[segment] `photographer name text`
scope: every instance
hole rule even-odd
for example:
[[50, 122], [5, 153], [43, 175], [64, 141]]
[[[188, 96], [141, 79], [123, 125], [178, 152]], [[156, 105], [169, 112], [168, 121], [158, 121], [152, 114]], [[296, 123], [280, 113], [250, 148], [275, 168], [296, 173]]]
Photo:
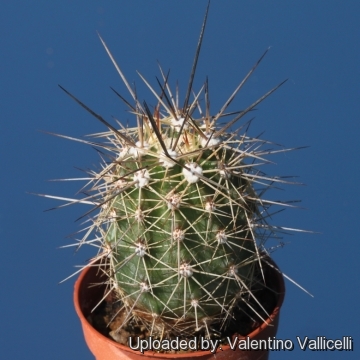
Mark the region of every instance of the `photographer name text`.
[[[227, 342], [231, 350], [240, 350], [244, 351], [257, 350], [286, 351], [293, 351], [297, 345], [302, 351], [353, 351], [353, 340], [351, 336], [344, 336], [340, 339], [331, 339], [324, 336], [319, 336], [315, 338], [303, 337], [296, 336], [296, 342], [289, 339], [278, 339], [274, 337], [271, 338], [258, 340], [247, 337], [242, 339], [238, 338], [232, 339], [228, 337]], [[133, 350], [137, 350], [143, 353], [148, 350], [157, 351], [195, 351], [199, 350], [208, 351], [215, 353], [218, 351], [223, 351], [222, 346], [224, 346], [220, 340], [197, 337], [185, 340], [178, 337], [170, 340], [166, 339], [161, 340], [150, 337], [143, 339], [137, 337], [133, 338], [129, 337], [129, 347]]]

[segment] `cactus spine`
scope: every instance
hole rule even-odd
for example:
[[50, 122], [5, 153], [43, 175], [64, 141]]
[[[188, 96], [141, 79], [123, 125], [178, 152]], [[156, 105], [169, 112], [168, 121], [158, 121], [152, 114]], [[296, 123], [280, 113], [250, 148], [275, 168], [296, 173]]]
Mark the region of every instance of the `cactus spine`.
[[[257, 302], [255, 289], [263, 280], [261, 261], [265, 251], [264, 243], [277, 228], [268, 225], [264, 216], [271, 205], [287, 205], [265, 200], [261, 195], [275, 182], [286, 182], [279, 177], [269, 178], [259, 171], [258, 166], [267, 162], [266, 155], [288, 149], [264, 150], [262, 146], [268, 142], [247, 136], [248, 122], [235, 131], [229, 131], [233, 126], [283, 83], [275, 87], [244, 110], [230, 114], [226, 113], [227, 107], [255, 69], [265, 54], [257, 62], [216, 115], [211, 116], [207, 80], [199, 92], [191, 97], [193, 80], [206, 20], [205, 16], [184, 105], [180, 107], [178, 90], [172, 93], [161, 67], [162, 83], [158, 79], [159, 91], [155, 91], [141, 75], [142, 79], [154, 94], [158, 103], [152, 113], [147, 104], [140, 102], [102, 39], [102, 43], [134, 100], [133, 106], [121, 96], [138, 121], [135, 128], [114, 127], [65, 90], [77, 102], [108, 127], [108, 131], [95, 136], [103, 142], [87, 143], [100, 147], [103, 160], [101, 172], [90, 172], [91, 180], [86, 191], [87, 199], [75, 201], [94, 205], [95, 213], [80, 242], [98, 246], [100, 250], [90, 265], [102, 259], [103, 269], [108, 275], [108, 286], [117, 296], [126, 314], [124, 324], [135, 323], [146, 327], [149, 335], [156, 337], [191, 336], [201, 331], [212, 337], [211, 327], [216, 321], [223, 330], [240, 302], [251, 308], [249, 298]], [[219, 124], [229, 115], [236, 116], [224, 125]]]

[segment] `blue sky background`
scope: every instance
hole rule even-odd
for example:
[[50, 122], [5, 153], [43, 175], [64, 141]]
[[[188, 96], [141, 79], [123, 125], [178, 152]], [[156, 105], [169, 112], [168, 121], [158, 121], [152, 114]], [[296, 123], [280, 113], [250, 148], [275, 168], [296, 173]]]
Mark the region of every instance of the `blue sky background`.
[[[74, 254], [72, 249], [58, 250], [68, 242], [65, 236], [81, 228], [73, 221], [87, 210], [84, 205], [50, 212], [42, 211], [59, 204], [55, 201], [29, 195], [25, 192], [36, 192], [72, 197], [79, 187], [80, 183], [54, 183], [45, 180], [81, 175], [74, 167], [87, 168], [99, 162], [96, 152], [87, 146], [43, 134], [38, 129], [77, 137], [104, 130], [103, 126], [57, 88], [60, 84], [81, 99], [95, 111], [111, 121], [111, 114], [125, 122], [134, 120], [108, 86], [113, 87], [128, 98], [126, 90], [100, 43], [96, 31], [100, 32], [129, 80], [137, 82], [140, 98], [154, 104], [154, 98], [141, 84], [135, 70], [139, 70], [154, 85], [158, 59], [165, 69], [171, 68], [171, 84], [178, 79], [184, 96], [206, 4], [206, 0], [160, 1], [92, 1], [2, 1], [0, 16], [0, 87], [1, 129], [0, 133], [1, 173], [0, 229], [2, 258], [0, 266], [2, 276], [0, 354], [2, 359], [93, 359], [86, 346], [72, 303], [73, 279], [59, 286], [59, 281], [71, 274], [75, 265], [82, 264], [94, 254], [89, 248]], [[286, 298], [282, 310], [278, 338], [296, 340], [296, 336], [354, 337], [355, 352], [302, 352], [296, 344], [293, 352], [273, 353], [270, 359], [358, 359], [360, 345], [359, 314], [359, 217], [360, 53], [360, 3], [356, 1], [264, 1], [212, 0], [194, 88], [199, 89], [207, 74], [209, 78], [212, 111], [216, 113], [239, 82], [268, 47], [270, 51], [232, 105], [233, 110], [242, 109], [285, 78], [290, 80], [259, 106], [249, 134], [255, 136], [265, 130], [263, 138], [291, 147], [309, 145], [306, 149], [273, 158], [277, 165], [264, 168], [269, 174], [296, 175], [308, 186], [291, 186], [273, 196], [285, 199], [302, 199], [303, 210], [287, 210], [274, 219], [273, 224], [319, 231], [319, 235], [298, 234], [286, 237], [287, 246], [273, 255], [283, 271], [315, 295], [314, 299], [288, 282]]]

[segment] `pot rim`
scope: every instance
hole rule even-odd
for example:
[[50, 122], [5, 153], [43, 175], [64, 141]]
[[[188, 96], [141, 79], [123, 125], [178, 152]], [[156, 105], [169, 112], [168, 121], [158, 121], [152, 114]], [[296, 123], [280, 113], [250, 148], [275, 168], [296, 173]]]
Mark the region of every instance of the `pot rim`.
[[[80, 287], [82, 286], [84, 279], [88, 273], [99, 266], [95, 263], [90, 263], [82, 270], [74, 286], [74, 303], [76, 312], [80, 319], [83, 326], [87, 327], [88, 331], [95, 333], [98, 338], [109, 345], [117, 348], [122, 351], [138, 354], [141, 352], [132, 349], [128, 346], [123, 345], [105, 336], [95, 329], [85, 317], [80, 304]], [[277, 277], [278, 293], [278, 298], [276, 306], [268, 318], [258, 327], [246, 336], [242, 336], [235, 333], [232, 337], [236, 336], [240, 339], [245, 339], [248, 337], [252, 339], [256, 338], [260, 333], [270, 326], [274, 319], [279, 316], [280, 309], [283, 303], [285, 295], [285, 287], [284, 278], [281, 271], [279, 269], [274, 260], [269, 257], [266, 260], [266, 264], [272, 268]], [[163, 358], [163, 359], [176, 357], [177, 358], [189, 358], [189, 354], [193, 357], [200, 357], [208, 354], [209, 353], [201, 349], [190, 353], [180, 353], [175, 354], [165, 353], [159, 353], [155, 351], [146, 351], [145, 356], [152, 357]], [[221, 349], [225, 351], [230, 349], [230, 345], [221, 345]]]

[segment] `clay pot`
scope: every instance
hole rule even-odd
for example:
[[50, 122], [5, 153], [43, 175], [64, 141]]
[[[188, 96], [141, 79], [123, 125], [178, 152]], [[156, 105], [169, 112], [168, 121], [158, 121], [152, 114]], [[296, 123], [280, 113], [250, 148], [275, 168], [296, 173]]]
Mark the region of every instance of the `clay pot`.
[[[152, 360], [159, 359], [167, 359], [174, 358], [183, 360], [188, 359], [193, 359], [204, 360], [208, 359], [225, 360], [267, 360], [269, 355], [268, 350], [240, 350], [237, 346], [233, 351], [229, 345], [221, 346], [222, 350], [218, 349], [216, 353], [216, 357], [209, 351], [197, 351], [188, 353], [174, 354], [168, 354], [158, 353], [154, 351], [145, 351], [144, 354], [138, 351], [133, 350], [129, 347], [120, 344], [106, 337], [93, 328], [87, 319], [93, 308], [101, 299], [104, 294], [104, 287], [92, 285], [102, 281], [97, 267], [89, 267], [82, 271], [78, 279], [75, 284], [74, 295], [74, 301], [76, 312], [80, 319], [82, 326], [86, 343], [97, 360], [117, 360], [121, 359], [144, 360], [148, 358]], [[279, 294], [277, 304], [274, 310], [268, 319], [263, 324], [248, 335], [248, 338], [258, 340], [271, 338], [275, 336], [277, 331], [279, 319], [280, 308], [284, 299], [285, 289], [284, 280], [281, 274], [271, 267], [270, 272], [271, 276], [270, 281], [267, 281], [267, 285], [276, 290]], [[270, 260], [266, 260], [271, 263], [277, 268], [276, 264]], [[246, 338], [239, 336], [239, 340]]]

